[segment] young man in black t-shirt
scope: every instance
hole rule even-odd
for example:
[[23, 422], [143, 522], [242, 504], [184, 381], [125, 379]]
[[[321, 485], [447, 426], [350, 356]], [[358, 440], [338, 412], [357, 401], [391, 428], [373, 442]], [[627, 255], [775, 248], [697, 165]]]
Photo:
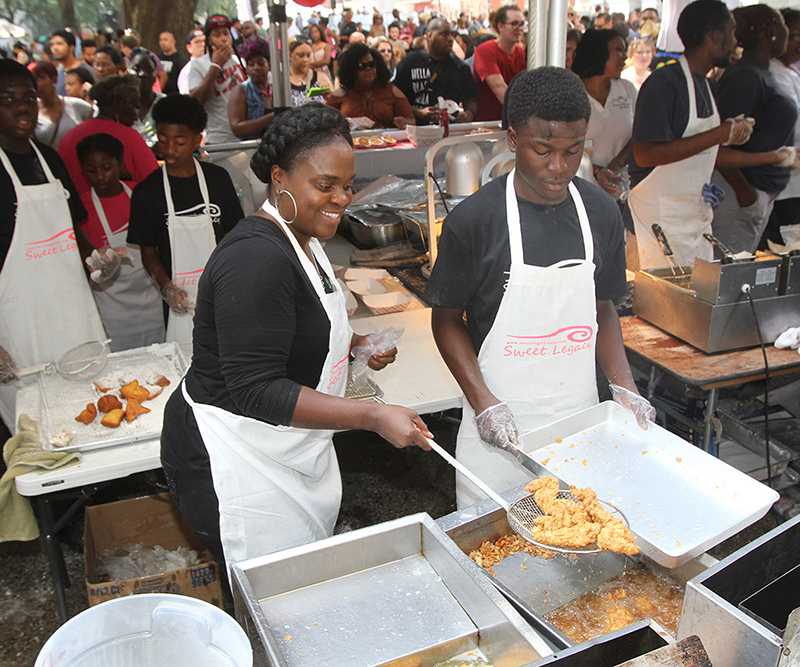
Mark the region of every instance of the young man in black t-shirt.
[[425, 35], [426, 50], [412, 51], [398, 66], [394, 83], [406, 96], [412, 105], [415, 117], [420, 124], [426, 124], [435, 120], [439, 113], [437, 105], [438, 97], [455, 102], [463, 109], [456, 114], [451, 115], [451, 122], [470, 122], [474, 119], [477, 108], [477, 88], [469, 67], [452, 53], [454, 33], [445, 19], [437, 18], [429, 21]]
[[160, 49], [159, 58], [167, 75], [167, 80], [163, 90], [164, 94], [171, 95], [178, 94], [177, 78], [180, 71], [188, 62], [188, 55], [177, 50], [176, 40], [174, 34], [168, 31], [162, 31], [159, 36], [159, 45]]
[[[156, 127], [159, 153], [164, 160], [176, 216], [204, 215], [205, 209], [193, 153], [200, 145], [207, 117], [204, 107], [192, 96], [176, 95], [162, 99], [154, 106], [152, 114]], [[168, 211], [162, 169], [157, 169], [135, 187], [132, 194], [127, 242], [141, 246], [144, 267], [158, 284], [171, 309], [179, 305], [182, 290], [173, 284], [172, 257], [168, 224]], [[206, 162], [199, 162], [208, 190], [210, 215], [217, 243], [243, 216], [241, 205], [230, 177], [222, 167]]]
[[[638, 394], [623, 347], [619, 320], [612, 300], [624, 294], [626, 286], [622, 219], [614, 201], [597, 186], [576, 177], [583, 152], [590, 107], [580, 78], [563, 68], [545, 67], [521, 73], [510, 86], [506, 98], [509, 125], [508, 144], [516, 154], [515, 172], [492, 181], [454, 209], [445, 220], [438, 257], [427, 287], [426, 300], [433, 306], [432, 327], [437, 346], [465, 395], [464, 412], [457, 442], [457, 457], [501, 493], [530, 477], [512, 458], [519, 443], [518, 433], [535, 429], [597, 403], [596, 362], [607, 377], [617, 400], [631, 410], [643, 425], [655, 415], [651, 405]], [[459, 477], [456, 483], [459, 509], [482, 497]]]

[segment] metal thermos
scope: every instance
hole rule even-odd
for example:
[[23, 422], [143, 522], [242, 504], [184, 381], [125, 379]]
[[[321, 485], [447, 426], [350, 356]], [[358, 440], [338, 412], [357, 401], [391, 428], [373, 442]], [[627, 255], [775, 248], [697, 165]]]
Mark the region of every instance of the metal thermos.
[[447, 192], [451, 197], [466, 197], [477, 191], [480, 186], [480, 176], [483, 165], [483, 152], [473, 143], [459, 143], [449, 148], [445, 157]]

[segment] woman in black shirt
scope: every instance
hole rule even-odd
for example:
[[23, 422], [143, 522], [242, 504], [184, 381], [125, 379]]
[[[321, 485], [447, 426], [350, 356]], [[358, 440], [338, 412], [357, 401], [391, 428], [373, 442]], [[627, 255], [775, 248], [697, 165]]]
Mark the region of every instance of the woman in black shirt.
[[[230, 563], [323, 538], [333, 532], [341, 496], [341, 480], [332, 441], [332, 430], [364, 429], [374, 431], [397, 447], [416, 445], [427, 448], [428, 429], [411, 409], [343, 399], [351, 350], [365, 342], [349, 328], [342, 293], [318, 239], [331, 238], [350, 200], [355, 167], [348, 123], [338, 112], [315, 102], [275, 117], [250, 165], [257, 176], [269, 185], [269, 197], [259, 212], [241, 221], [215, 249], [200, 280], [194, 327], [194, 359], [180, 390], [173, 393], [167, 406], [161, 442], [162, 464], [181, 513], [216, 554]], [[396, 349], [371, 358], [369, 366], [378, 370], [395, 359]]]

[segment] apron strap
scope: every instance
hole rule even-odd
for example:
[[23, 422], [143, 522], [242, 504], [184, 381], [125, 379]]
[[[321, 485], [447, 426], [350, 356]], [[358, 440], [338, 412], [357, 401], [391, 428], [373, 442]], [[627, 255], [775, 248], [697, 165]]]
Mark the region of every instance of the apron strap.
[[[262, 210], [275, 219], [288, 239], [319, 298], [324, 306], [326, 303], [326, 295], [320, 275], [305, 252], [301, 248], [299, 243], [287, 224], [278, 211], [267, 198], [262, 205]], [[325, 255], [317, 239], [312, 239], [310, 246], [315, 257], [320, 261], [316, 246], [319, 246], [319, 251], [323, 257]], [[331, 276], [332, 282], [336, 283], [335, 277]], [[338, 289], [338, 286], [334, 284], [334, 289]], [[329, 264], [326, 257], [324, 262]]]
[[[506, 199], [507, 219], [511, 260], [511, 265], [524, 264], [524, 260], [519, 209], [514, 185], [515, 167], [508, 175], [506, 186]], [[570, 181], [568, 189], [578, 216], [584, 247], [585, 260], [569, 259], [556, 263], [553, 267], [558, 268], [562, 265], [572, 265], [580, 261], [593, 262], [594, 256], [594, 244], [587, 212], [579, 192], [574, 183]]]
[[[94, 188], [91, 188], [91, 199], [96, 212], [97, 216], [106, 235], [107, 239], [110, 245], [113, 233], [108, 222], [108, 220], [101, 201]], [[129, 198], [131, 197], [131, 190], [124, 182], [120, 182], [124, 191]]]
[[17, 197], [18, 200], [20, 196], [20, 191], [23, 186], [6, 153], [1, 147], [0, 149], [0, 161], [6, 170], [14, 186]]
[[53, 174], [47, 162], [33, 140], [29, 140], [31, 145], [39, 160], [44, 173], [46, 177], [50, 183], [54, 183], [58, 181]]
[[[687, 81], [687, 88], [689, 100], [689, 121], [686, 126], [694, 119], [698, 118], [696, 95], [696, 91], [692, 74], [685, 56], [681, 56], [679, 60]], [[704, 79], [704, 84], [709, 94], [709, 99], [711, 100], [712, 116], [717, 115], [718, 112], [714, 97], [707, 79]]]
[[[195, 166], [198, 183], [202, 199], [205, 209], [204, 211], [206, 215], [211, 215], [210, 202], [206, 181], [200, 164], [195, 157], [193, 159]], [[165, 164], [162, 168], [163, 181], [167, 206], [168, 218], [175, 217], [175, 212], [169, 180]]]
[[594, 255], [594, 249], [593, 238], [587, 212], [577, 187], [572, 180], [568, 186], [569, 192], [578, 215], [584, 245], [585, 261], [589, 263], [593, 263]]

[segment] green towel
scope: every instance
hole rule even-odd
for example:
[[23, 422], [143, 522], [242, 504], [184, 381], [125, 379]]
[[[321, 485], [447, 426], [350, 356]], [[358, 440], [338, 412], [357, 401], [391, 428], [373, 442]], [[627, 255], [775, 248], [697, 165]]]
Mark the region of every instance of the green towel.
[[14, 479], [19, 475], [38, 470], [51, 470], [81, 459], [77, 452], [50, 451], [42, 449], [37, 422], [26, 415], [20, 415], [17, 434], [10, 438], [3, 447], [3, 455], [7, 468], [0, 481], [0, 542], [9, 541], [26, 541], [38, 538], [39, 534], [38, 525], [29, 500], [17, 492]]

